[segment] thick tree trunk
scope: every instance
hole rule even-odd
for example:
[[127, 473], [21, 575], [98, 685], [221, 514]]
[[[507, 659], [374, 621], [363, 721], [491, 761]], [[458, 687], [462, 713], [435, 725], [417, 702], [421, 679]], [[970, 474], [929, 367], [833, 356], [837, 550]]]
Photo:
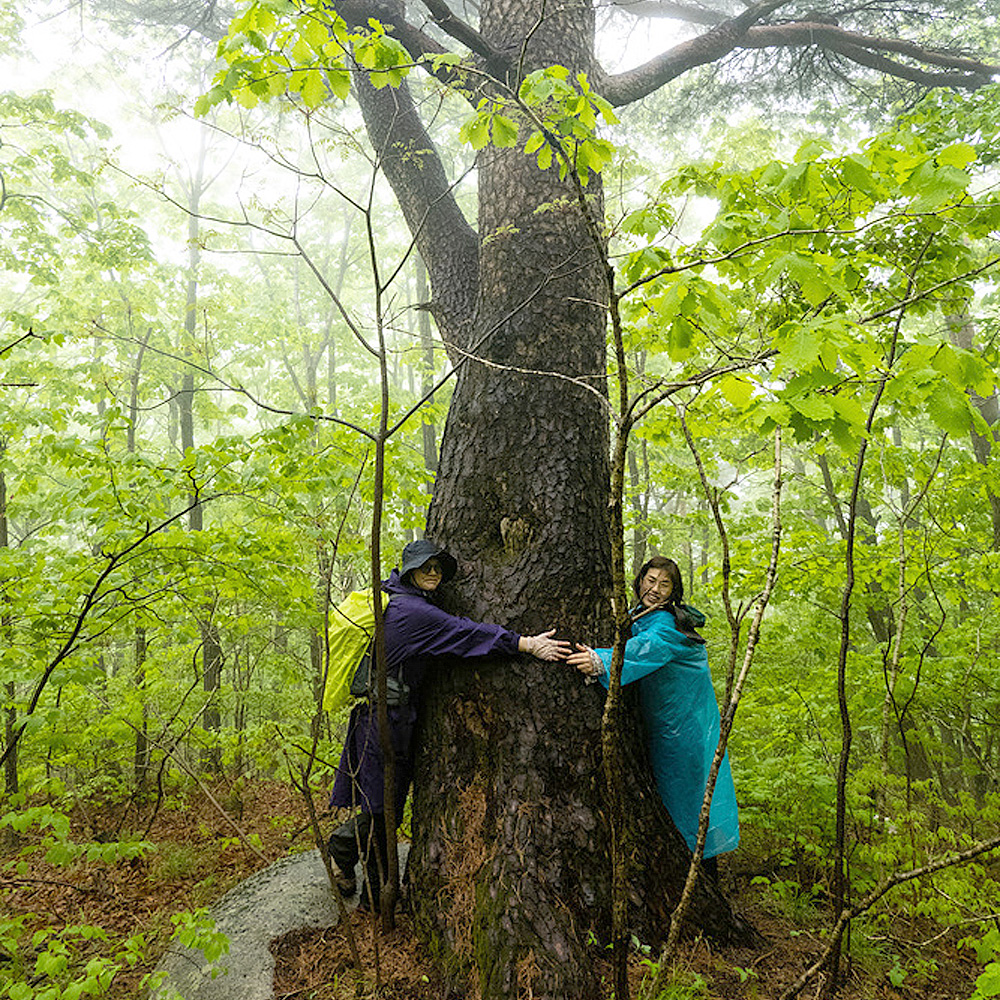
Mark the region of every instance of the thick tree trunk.
[[[602, 944], [610, 937], [611, 877], [600, 746], [602, 690], [585, 686], [558, 666], [511, 661], [443, 672], [428, 699], [418, 739], [418, 763], [414, 781], [413, 844], [409, 858], [410, 895], [417, 926], [454, 980], [475, 982], [484, 998], [542, 997], [554, 999], [597, 996], [592, 960], [602, 949], [586, 950], [591, 931]], [[666, 936], [671, 911], [682, 891], [690, 853], [662, 806], [650, 776], [637, 725], [630, 727], [628, 786], [629, 925], [642, 941], [657, 944]], [[712, 883], [705, 880], [696, 890], [689, 925], [718, 941], [753, 940], [754, 931], [737, 918]]]
[[[526, 635], [554, 625], [563, 637], [609, 645], [612, 631], [609, 519], [609, 421], [605, 398], [605, 291], [601, 247], [595, 246], [573, 188], [517, 150], [484, 150], [479, 165], [479, 235], [462, 218], [407, 89], [376, 91], [361, 77], [356, 86], [370, 137], [429, 270], [433, 313], [459, 374], [444, 431], [427, 533], [457, 556], [461, 571], [449, 590], [456, 610], [482, 620], [499, 621]], [[610, 932], [611, 877], [600, 746], [603, 695], [565, 667], [524, 658], [440, 671], [428, 686], [418, 737], [409, 879], [415, 921], [446, 969], [457, 980], [473, 980], [484, 998], [596, 996], [592, 957], [586, 954], [589, 929], [605, 942]], [[637, 725], [629, 727], [631, 838], [630, 924], [650, 944], [664, 937], [687, 871], [689, 854], [653, 788]], [[481, 9], [480, 32], [500, 52], [514, 39], [528, 38], [524, 71], [552, 63], [590, 71], [593, 23], [588, 11], [547, 9], [540, 0], [489, 0]], [[701, 885], [693, 906], [692, 923], [722, 940], [745, 931], [720, 895]], [[337, 9], [361, 23], [377, 10], [345, 0]], [[598, 219], [602, 206], [597, 178], [586, 189]], [[385, 9], [382, 20], [398, 21], [399, 10]]]
[[[552, 626], [573, 640], [611, 642], [608, 421], [604, 400], [606, 320], [601, 262], [572, 188], [516, 150], [487, 150], [480, 162], [478, 302], [475, 317], [461, 330], [464, 352], [443, 438], [427, 533], [453, 550], [462, 567], [454, 588], [458, 609], [482, 620], [499, 620], [526, 634]], [[417, 923], [453, 976], [474, 979], [484, 997], [584, 997], [596, 995], [592, 958], [586, 954], [588, 930], [607, 941], [610, 928], [610, 866], [600, 753], [602, 694], [563, 667], [523, 658], [441, 673], [429, 692], [420, 734], [413, 809], [414, 843], [409, 857], [411, 897]], [[658, 940], [668, 928], [670, 901], [678, 898], [690, 853], [659, 804], [639, 742], [629, 748], [635, 767], [632, 893], [633, 926], [648, 941]], [[500, 48], [509, 37], [532, 37], [529, 68], [553, 62], [589, 70], [593, 23], [579, 10], [545, 14], [540, 4], [494, 0], [483, 7], [480, 31]], [[740, 932], [726, 903], [705, 887], [694, 919], [723, 938]], [[593, 181], [587, 193], [600, 212], [600, 186]]]
[[[571, 189], [516, 150], [490, 150], [481, 157], [479, 191], [481, 234], [478, 311], [465, 347], [475, 355], [460, 370], [442, 441], [440, 467], [427, 530], [459, 556], [462, 609], [479, 619], [502, 620], [525, 634], [556, 624], [562, 633], [592, 639], [610, 622], [607, 526], [608, 440], [606, 412], [592, 391], [553, 377], [555, 372], [604, 387], [604, 317], [598, 257]], [[428, 704], [415, 784], [411, 885], [418, 924], [444, 954], [451, 973], [476, 977], [484, 997], [591, 995], [585, 949], [587, 926], [600, 924], [608, 912], [609, 871], [602, 857], [594, 857], [602, 791], [599, 752], [600, 700], [564, 668], [526, 659], [460, 672], [442, 682]], [[542, 12], [517, 4], [486, 4], [480, 28], [488, 37], [504, 23], [508, 38], [526, 33]], [[588, 18], [573, 16], [545, 23], [534, 39], [543, 46], [556, 32], [573, 36], [558, 58], [571, 62], [589, 47]]]

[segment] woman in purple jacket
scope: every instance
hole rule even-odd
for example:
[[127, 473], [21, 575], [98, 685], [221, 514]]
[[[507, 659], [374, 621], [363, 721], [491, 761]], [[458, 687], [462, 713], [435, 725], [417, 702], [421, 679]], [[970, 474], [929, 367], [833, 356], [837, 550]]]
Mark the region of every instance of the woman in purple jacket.
[[[390, 734], [395, 758], [395, 821], [398, 826], [413, 775], [412, 738], [420, 703], [421, 685], [427, 669], [439, 656], [469, 658], [527, 653], [546, 661], [565, 659], [571, 650], [568, 643], [553, 639], [554, 629], [532, 636], [523, 636], [502, 627], [448, 614], [433, 602], [438, 586], [454, 577], [458, 566], [453, 556], [426, 538], [405, 545], [400, 569], [394, 569], [381, 588], [391, 597], [384, 614], [385, 651], [387, 676], [402, 682], [403, 698], [387, 698]], [[330, 855], [337, 869], [339, 889], [346, 896], [356, 892], [355, 867], [361, 857], [366, 858], [366, 879], [361, 905], [378, 911], [380, 864], [385, 871], [386, 833], [384, 818], [384, 760], [378, 729], [376, 705], [364, 699], [353, 708], [331, 796], [331, 805], [360, 809], [358, 814], [334, 831], [329, 842]]]

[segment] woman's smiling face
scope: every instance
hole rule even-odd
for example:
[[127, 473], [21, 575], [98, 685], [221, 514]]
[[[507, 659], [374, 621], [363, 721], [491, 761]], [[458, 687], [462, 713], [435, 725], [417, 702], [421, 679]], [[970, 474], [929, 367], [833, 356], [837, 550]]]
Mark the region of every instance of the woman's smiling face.
[[640, 601], [645, 608], [650, 609], [658, 606], [667, 601], [671, 594], [673, 589], [668, 572], [665, 568], [657, 568], [651, 567], [644, 574], [639, 585]]
[[418, 568], [412, 571], [413, 583], [420, 589], [426, 592], [433, 592], [441, 582], [443, 574], [441, 561], [433, 556]]

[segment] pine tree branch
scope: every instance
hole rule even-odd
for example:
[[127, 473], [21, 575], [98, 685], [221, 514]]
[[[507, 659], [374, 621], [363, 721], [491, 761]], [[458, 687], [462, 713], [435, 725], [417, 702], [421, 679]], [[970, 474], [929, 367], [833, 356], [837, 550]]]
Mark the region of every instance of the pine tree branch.
[[889, 52], [908, 57], [924, 64], [942, 67], [969, 75], [989, 76], [1000, 73], [1000, 66], [987, 63], [975, 58], [925, 46], [916, 42], [895, 38], [884, 38], [867, 35], [822, 22], [799, 21], [771, 26], [758, 25], [750, 29], [741, 47], [754, 48], [809, 45], [814, 44], [837, 51], [857, 48], [875, 52]]
[[[839, 54], [855, 62], [891, 76], [912, 81], [926, 87], [952, 87], [960, 89], [974, 90], [989, 83], [992, 77], [1000, 72], [1000, 66], [900, 39], [890, 39], [864, 35], [827, 24], [806, 22], [795, 22], [777, 26], [757, 26], [748, 32], [740, 48], [767, 48], [816, 46]], [[906, 57], [918, 65], [904, 63], [881, 54], [889, 52]], [[924, 67], [941, 67], [949, 72], [937, 73]]]
[[737, 49], [755, 24], [788, 2], [788, 0], [764, 0], [751, 6], [738, 16], [725, 21], [706, 32], [667, 51], [632, 70], [613, 76], [603, 76], [599, 81], [597, 89], [613, 106], [622, 106], [647, 96], [671, 80], [694, 68], [717, 61]]
[[[643, 98], [689, 70], [714, 62], [739, 49], [821, 48], [883, 73], [928, 87], [946, 86], [972, 91], [990, 82], [992, 76], [1000, 73], [1000, 66], [900, 39], [881, 38], [850, 31], [831, 24], [807, 21], [798, 21], [774, 25], [746, 24], [746, 15], [741, 15], [669, 50], [633, 70], [603, 79], [599, 88], [603, 96], [615, 106], [622, 106]], [[882, 54], [893, 53], [913, 61], [908, 64]], [[935, 72], [927, 67], [939, 67], [946, 72]]]
[[405, 80], [398, 88], [375, 89], [362, 70], [355, 74], [356, 92], [369, 136], [381, 167], [392, 188], [430, 277], [433, 296], [431, 310], [442, 332], [459, 343], [463, 342], [461, 331], [464, 321], [472, 314], [478, 289], [478, 235], [462, 213], [436, 147], [423, 124]]

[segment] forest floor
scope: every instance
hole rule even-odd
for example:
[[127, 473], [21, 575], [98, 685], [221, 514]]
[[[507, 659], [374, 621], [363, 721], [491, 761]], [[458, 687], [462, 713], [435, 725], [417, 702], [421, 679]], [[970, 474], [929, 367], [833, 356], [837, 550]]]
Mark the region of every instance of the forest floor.
[[[109, 994], [119, 1000], [139, 1000], [141, 976], [153, 969], [172, 932], [171, 914], [210, 905], [237, 883], [291, 851], [312, 847], [303, 804], [291, 789], [279, 783], [256, 783], [215, 791], [215, 799], [246, 835], [257, 835], [260, 855], [242, 845], [238, 834], [213, 803], [200, 794], [182, 803], [169, 801], [158, 809], [146, 835], [158, 848], [142, 857], [114, 863], [84, 859], [59, 868], [28, 852], [15, 872], [10, 863], [16, 855], [9, 848], [0, 853], [0, 902], [7, 914], [36, 913], [29, 926], [99, 925], [118, 940], [141, 932], [148, 943], [148, 961], [118, 973]], [[767, 944], [755, 951], [721, 948], [699, 938], [684, 944], [663, 1000], [771, 1000], [779, 997], [821, 953], [830, 915], [818, 906], [789, 905], [760, 882], [754, 883], [742, 850], [723, 866], [723, 886], [734, 907], [763, 934]], [[271, 943], [276, 960], [274, 996], [283, 1000], [353, 1000], [376, 996], [382, 1000], [474, 1000], [475, 991], [446, 987], [412, 933], [406, 912], [400, 913], [395, 931], [383, 934], [366, 914], [354, 912], [350, 921], [361, 956], [363, 972], [353, 970], [344, 928], [293, 933]], [[969, 1000], [981, 969], [970, 949], [957, 947], [956, 937], [936, 925], [907, 923], [882, 932], [878, 940], [854, 941], [846, 980], [838, 996], [847, 1000]], [[150, 814], [129, 816], [127, 806], [79, 809], [73, 816], [74, 839], [112, 840], [125, 828], [144, 830]], [[638, 997], [656, 954], [645, 955], [640, 947], [629, 964], [633, 996]], [[595, 951], [595, 968], [609, 984], [612, 973], [600, 951]], [[819, 995], [815, 980], [800, 994], [804, 999]], [[96, 953], [103, 946], [95, 940], [84, 946]]]

